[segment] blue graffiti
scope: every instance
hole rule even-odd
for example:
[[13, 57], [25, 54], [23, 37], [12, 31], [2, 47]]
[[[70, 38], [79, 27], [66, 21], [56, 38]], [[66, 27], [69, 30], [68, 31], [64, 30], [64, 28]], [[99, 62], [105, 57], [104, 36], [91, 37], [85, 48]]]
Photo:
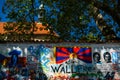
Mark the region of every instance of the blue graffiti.
[[39, 55], [44, 52], [44, 47], [45, 49], [44, 45], [40, 45], [36, 47], [33, 46], [29, 46], [28, 49], [29, 53], [30, 51], [30, 54], [35, 55]]
[[47, 65], [50, 61], [51, 60], [47, 59], [47, 57], [50, 53], [49, 54], [50, 51], [51, 50], [43, 45], [40, 45], [35, 47], [33, 46], [29, 46], [28, 48], [28, 52], [29, 50], [30, 54], [39, 56], [39, 62], [42, 62], [42, 65], [47, 68], [48, 68]]
[[118, 64], [118, 53], [116, 52], [112, 52], [112, 63], [116, 64], [117, 62]]
[[17, 63], [17, 59], [18, 59], [16, 55], [13, 55], [12, 58], [13, 65], [16, 65]]

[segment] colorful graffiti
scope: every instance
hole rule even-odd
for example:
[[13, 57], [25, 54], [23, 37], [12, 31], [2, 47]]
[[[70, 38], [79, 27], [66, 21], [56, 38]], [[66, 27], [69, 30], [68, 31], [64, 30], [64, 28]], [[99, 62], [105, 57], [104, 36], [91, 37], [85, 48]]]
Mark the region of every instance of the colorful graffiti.
[[58, 63], [58, 64], [63, 62], [69, 59], [75, 59], [75, 58], [83, 61], [87, 63], [92, 63], [91, 49], [92, 48], [88, 48], [84, 47], [86, 48], [76, 47], [69, 48], [63, 47], [56, 47], [56, 63]]
[[97, 48], [92, 46], [88, 47], [84, 46], [62, 46], [54, 45], [56, 46], [37, 44], [38, 45], [34, 44], [30, 45], [31, 44], [25, 45], [23, 44], [19, 46], [20, 45], [16, 44], [12, 45], [4, 46], [4, 50], [3, 47], [0, 47], [0, 53], [1, 51], [0, 58], [0, 80], [7, 79], [20, 80], [24, 79], [29, 80], [29, 79], [36, 80], [120, 80], [120, 47], [116, 48], [112, 47], [107, 47], [101, 46], [97, 47]]

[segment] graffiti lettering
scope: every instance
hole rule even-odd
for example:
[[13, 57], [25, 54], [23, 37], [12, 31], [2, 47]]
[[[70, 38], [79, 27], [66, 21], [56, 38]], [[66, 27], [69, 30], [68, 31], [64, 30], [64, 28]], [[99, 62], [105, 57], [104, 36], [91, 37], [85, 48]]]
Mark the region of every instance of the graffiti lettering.
[[59, 69], [62, 65], [62, 64], [57, 68], [55, 65], [54, 69], [52, 65], [51, 67], [54, 73], [59, 71]]
[[76, 73], [85, 72], [88, 71], [86, 72], [90, 71], [89, 72], [92, 71], [93, 71], [93, 67], [91, 66], [78, 65], [74, 66], [76, 65], [67, 65], [63, 64], [65, 65], [61, 64], [58, 66], [51, 66], [52, 72], [57, 73], [55, 72], [59, 73], [63, 73], [61, 72], [66, 73]]

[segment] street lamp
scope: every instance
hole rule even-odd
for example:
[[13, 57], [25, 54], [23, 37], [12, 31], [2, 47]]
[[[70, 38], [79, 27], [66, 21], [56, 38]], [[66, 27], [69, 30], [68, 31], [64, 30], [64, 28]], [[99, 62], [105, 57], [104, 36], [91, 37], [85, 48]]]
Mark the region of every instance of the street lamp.
[[43, 2], [41, 0], [41, 3], [38, 10], [38, 22], [41, 23], [43, 22], [43, 19], [45, 14], [45, 10]]

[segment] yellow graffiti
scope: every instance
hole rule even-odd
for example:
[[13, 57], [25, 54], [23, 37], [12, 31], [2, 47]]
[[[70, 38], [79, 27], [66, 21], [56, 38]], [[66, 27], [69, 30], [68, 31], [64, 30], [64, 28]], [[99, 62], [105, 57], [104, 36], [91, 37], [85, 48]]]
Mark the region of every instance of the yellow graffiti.
[[75, 53], [71, 53], [69, 56], [70, 60], [71, 59], [77, 58], [77, 54]]
[[7, 59], [4, 59], [3, 61], [3, 65], [4, 67], [7, 63]]

